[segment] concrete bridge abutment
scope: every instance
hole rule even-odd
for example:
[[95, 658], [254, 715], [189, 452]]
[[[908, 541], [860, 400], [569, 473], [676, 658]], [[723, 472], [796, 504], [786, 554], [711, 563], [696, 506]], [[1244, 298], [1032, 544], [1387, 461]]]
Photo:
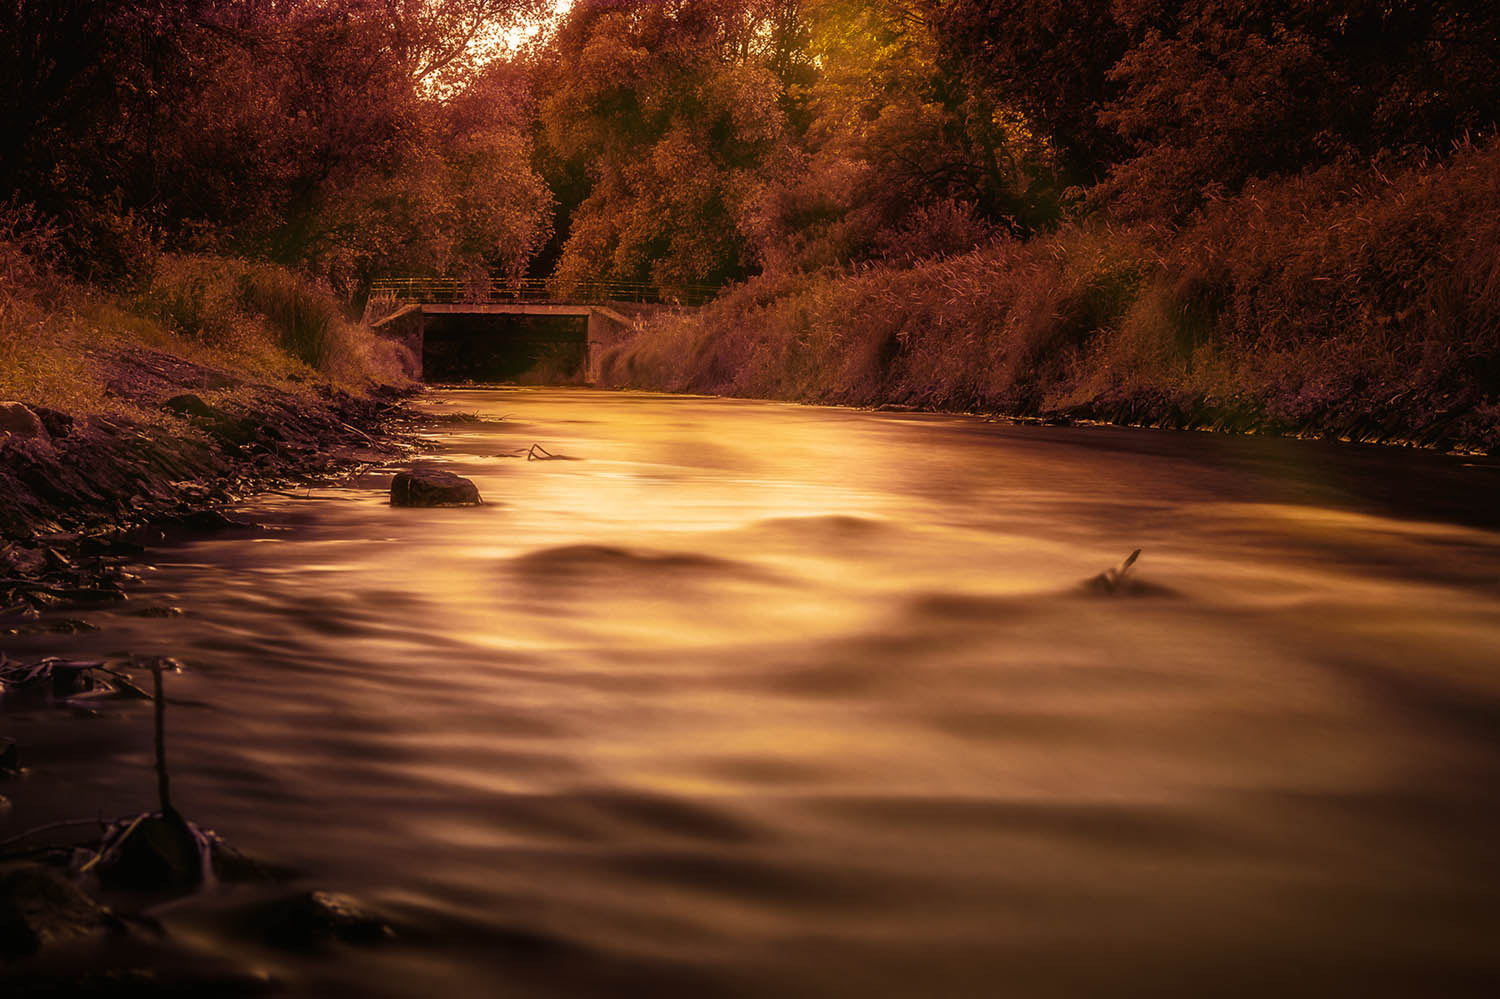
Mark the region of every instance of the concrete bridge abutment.
[[[599, 380], [601, 358], [609, 348], [629, 338], [639, 327], [639, 319], [608, 305], [552, 303], [415, 303], [402, 306], [371, 324], [377, 334], [404, 347], [408, 376], [422, 381], [436, 374], [451, 378], [451, 371], [437, 372], [430, 370], [434, 358], [442, 355], [434, 338], [463, 338], [476, 345], [499, 351], [511, 344], [551, 343], [562, 346], [577, 345], [577, 374], [590, 383]], [[582, 319], [577, 336], [553, 333], [550, 337], [526, 339], [514, 331], [505, 333], [507, 325], [517, 328], [527, 323], [545, 322], [549, 319]], [[506, 324], [505, 317], [515, 317], [515, 323]], [[572, 356], [571, 348], [562, 352]]]

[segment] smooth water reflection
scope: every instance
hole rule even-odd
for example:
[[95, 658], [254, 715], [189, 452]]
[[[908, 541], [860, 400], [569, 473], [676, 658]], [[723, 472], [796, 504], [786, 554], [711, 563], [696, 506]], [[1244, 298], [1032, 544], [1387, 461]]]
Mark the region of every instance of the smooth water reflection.
[[[371, 473], [352, 488], [263, 498], [246, 509], [272, 531], [166, 549], [129, 607], [176, 604], [188, 613], [165, 621], [108, 613], [79, 645], [184, 659], [171, 735], [177, 805], [243, 847], [281, 859], [401, 914], [405, 943], [329, 961], [250, 953], [305, 994], [438, 995], [1489, 995], [1499, 981], [1500, 806], [1500, 472], [1492, 462], [1290, 442], [1112, 430], [1008, 427], [967, 419], [576, 390], [432, 392], [426, 407], [505, 420], [437, 430], [433, 460], [479, 483], [485, 508], [413, 512], [386, 505], [387, 475]], [[129, 811], [149, 788], [149, 739], [129, 714], [70, 726], [67, 749], [37, 768], [76, 784], [68, 801], [16, 791], [16, 826], [89, 809]], [[1149, 597], [1101, 598], [1078, 585], [1138, 546]], [[186, 906], [168, 926], [211, 947], [238, 948], [203, 907]], [[524, 461], [532, 442], [574, 461]]]

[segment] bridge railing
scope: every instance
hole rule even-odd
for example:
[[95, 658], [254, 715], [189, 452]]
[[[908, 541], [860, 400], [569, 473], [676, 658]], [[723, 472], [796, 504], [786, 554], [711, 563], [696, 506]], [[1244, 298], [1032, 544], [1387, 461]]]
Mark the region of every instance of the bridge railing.
[[512, 303], [576, 303], [599, 304], [622, 302], [692, 306], [702, 305], [714, 298], [719, 289], [701, 285], [663, 285], [650, 282], [616, 281], [562, 282], [533, 278], [511, 280], [495, 279], [470, 280], [443, 278], [384, 278], [372, 282], [371, 299], [407, 302], [453, 304]]

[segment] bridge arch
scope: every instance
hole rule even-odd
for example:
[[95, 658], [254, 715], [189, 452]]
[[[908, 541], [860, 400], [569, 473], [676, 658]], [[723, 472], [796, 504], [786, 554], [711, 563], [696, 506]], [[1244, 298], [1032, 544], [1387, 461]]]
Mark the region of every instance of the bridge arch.
[[529, 370], [554, 380], [597, 381], [600, 357], [608, 348], [633, 334], [644, 319], [666, 312], [693, 308], [712, 297], [713, 290], [697, 286], [668, 288], [631, 282], [603, 282], [563, 287], [538, 280], [465, 282], [443, 279], [388, 279], [374, 283], [365, 318], [377, 334], [404, 344], [411, 360], [408, 375], [419, 380], [508, 381]]

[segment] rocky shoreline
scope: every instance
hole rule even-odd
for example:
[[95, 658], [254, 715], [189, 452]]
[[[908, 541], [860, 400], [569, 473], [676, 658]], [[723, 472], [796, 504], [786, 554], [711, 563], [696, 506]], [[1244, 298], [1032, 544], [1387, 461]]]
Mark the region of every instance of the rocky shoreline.
[[[110, 359], [110, 390], [125, 415], [75, 414], [20, 402], [0, 402], [0, 635], [37, 641], [93, 629], [80, 615], [125, 600], [134, 577], [129, 562], [151, 544], [221, 531], [254, 528], [225, 515], [223, 507], [255, 492], [344, 481], [373, 465], [394, 462], [415, 449], [401, 402], [412, 390], [380, 385], [359, 396], [320, 381], [259, 382], [162, 352], [133, 348]], [[351, 899], [292, 886], [274, 864], [248, 858], [172, 809], [162, 765], [158, 808], [118, 819], [26, 830], [0, 828], [0, 981], [29, 995], [101, 995], [256, 994], [276, 986], [261, 973], [193, 952], [168, 939], [150, 913], [162, 900], [193, 893], [203, 881], [247, 884], [254, 900], [242, 918], [244, 932], [281, 949], [308, 951], [336, 941], [377, 942], [392, 934], [389, 925]], [[31, 662], [9, 660], [0, 649], [3, 700], [77, 710], [80, 697], [97, 704], [119, 699], [154, 700], [161, 725], [161, 676], [176, 669], [173, 661], [77, 662], [54, 656]], [[7, 811], [4, 782], [24, 777], [26, 750], [0, 733], [0, 817]]]
[[299, 385], [296, 392], [268, 384], [249, 384], [230, 373], [187, 362], [171, 355], [137, 349], [118, 357], [112, 389], [123, 399], [162, 415], [155, 421], [71, 414], [16, 402], [0, 404], [0, 618], [26, 615], [28, 609], [97, 605], [121, 599], [125, 580], [109, 561], [177, 531], [204, 531], [233, 525], [217, 510], [241, 497], [266, 489], [337, 479], [352, 468], [388, 460], [399, 451], [389, 434], [401, 416], [400, 402], [408, 390], [379, 386], [362, 397], [325, 384]]

